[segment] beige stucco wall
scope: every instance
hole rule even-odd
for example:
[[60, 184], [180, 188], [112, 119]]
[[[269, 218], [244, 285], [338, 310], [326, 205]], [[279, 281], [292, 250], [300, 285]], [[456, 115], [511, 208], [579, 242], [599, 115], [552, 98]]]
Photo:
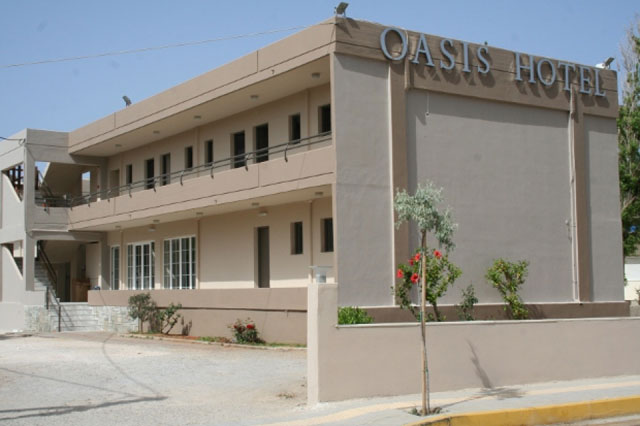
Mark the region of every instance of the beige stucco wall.
[[600, 301], [622, 300], [624, 291], [623, 280], [624, 267], [622, 253], [622, 238], [620, 217], [617, 138], [617, 129], [615, 121], [599, 117], [585, 115], [585, 135], [587, 147], [587, 163], [589, 179], [588, 183], [589, 195], [588, 199], [591, 246], [592, 284], [593, 300]]
[[[271, 288], [306, 286], [309, 280], [311, 264], [333, 266], [333, 253], [321, 253], [320, 219], [332, 217], [331, 199], [327, 196], [303, 202], [266, 207], [267, 216], [258, 216], [260, 208], [253, 208], [236, 213], [203, 217], [199, 219], [155, 224], [155, 232], [149, 232], [149, 227], [141, 227], [109, 232], [107, 242], [108, 246], [120, 245], [121, 264], [121, 288], [126, 288], [126, 247], [129, 243], [155, 241], [155, 288], [163, 288], [163, 240], [170, 238], [195, 236], [197, 247], [197, 273], [198, 289], [230, 288], [253, 288], [257, 286], [255, 275], [255, 228], [268, 225], [270, 236], [270, 266]], [[290, 228], [292, 222], [303, 221], [303, 255], [292, 255]], [[328, 280], [333, 280], [333, 273], [329, 272]], [[87, 251], [87, 263], [91, 256]]]
[[[427, 324], [427, 335], [431, 391], [437, 392], [467, 388], [496, 388], [519, 384], [640, 373], [640, 365], [636, 361], [640, 343], [636, 337], [640, 331], [640, 318], [610, 318], [602, 319], [457, 322]], [[420, 393], [421, 349], [420, 329], [418, 323], [337, 326], [338, 285], [312, 285], [308, 288], [308, 397], [310, 403], [375, 396]]]
[[[486, 283], [484, 276], [494, 259], [504, 257], [512, 261], [529, 260], [529, 276], [520, 293], [527, 302], [573, 301], [571, 241], [568, 224], [572, 219], [569, 163], [568, 116], [566, 112], [529, 107], [415, 90], [409, 92], [407, 113], [409, 173], [410, 190], [429, 179], [444, 190], [445, 203], [451, 207], [458, 228], [454, 235], [455, 249], [452, 259], [463, 271], [456, 288], [449, 291], [441, 302], [458, 304], [460, 289], [472, 283], [481, 302], [500, 302], [500, 295]], [[416, 228], [410, 228], [410, 246], [416, 248], [418, 241]], [[432, 236], [430, 246], [438, 246]]]
[[337, 276], [340, 287], [339, 301], [341, 305], [384, 305], [393, 303], [390, 287], [393, 281], [393, 234], [392, 198], [389, 131], [388, 64], [335, 54], [332, 61], [332, 102], [334, 106], [333, 117], [335, 123], [334, 138], [336, 154], [336, 182], [334, 191]]

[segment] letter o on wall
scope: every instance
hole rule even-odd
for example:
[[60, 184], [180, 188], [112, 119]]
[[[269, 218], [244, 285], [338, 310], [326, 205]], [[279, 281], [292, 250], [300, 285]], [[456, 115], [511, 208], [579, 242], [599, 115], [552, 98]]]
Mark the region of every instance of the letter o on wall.
[[[546, 59], [541, 59], [537, 64], [537, 72], [539, 81], [544, 85], [548, 87], [555, 83], [556, 77], [556, 69], [554, 65], [550, 60]], [[551, 72], [550, 79], [546, 81], [543, 77], [542, 72], [542, 67], [544, 63], [548, 64], [549, 68]]]
[[[407, 38], [405, 34], [402, 30], [396, 28], [391, 27], [384, 29], [380, 36], [380, 43], [384, 56], [391, 60], [400, 60], [404, 59], [408, 51], [408, 47]], [[399, 55], [395, 56], [391, 55], [387, 47], [386, 39], [389, 32], [395, 32], [399, 37], [401, 41], [402, 45], [402, 49]]]

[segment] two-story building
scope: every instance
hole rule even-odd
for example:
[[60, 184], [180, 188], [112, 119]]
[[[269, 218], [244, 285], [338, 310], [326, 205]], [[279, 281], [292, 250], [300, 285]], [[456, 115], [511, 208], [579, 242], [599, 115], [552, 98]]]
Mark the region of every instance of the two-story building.
[[[458, 225], [452, 259], [464, 270], [458, 284], [445, 297], [443, 305], [458, 304], [460, 289], [472, 282], [483, 306], [502, 302], [497, 292], [486, 283], [483, 275], [496, 257], [530, 261], [529, 275], [522, 294], [527, 303], [536, 304], [545, 316], [622, 315], [629, 311], [624, 301], [616, 150], [617, 82], [614, 71], [513, 52], [337, 16], [69, 133], [25, 130], [0, 143], [2, 272], [0, 314], [3, 329], [25, 328], [25, 306], [48, 305], [47, 287], [64, 303], [87, 299], [90, 305], [124, 306], [134, 290], [150, 290], [161, 304], [182, 302], [192, 334], [212, 334], [211, 322], [225, 326], [237, 318], [253, 317], [269, 339], [305, 341], [306, 284], [313, 278], [312, 266], [328, 266], [328, 281], [339, 283], [339, 304], [365, 306], [385, 318], [391, 317], [395, 264], [406, 260], [418, 242], [414, 228], [394, 228], [393, 196], [397, 188], [412, 189], [429, 179], [442, 188]], [[38, 171], [38, 163], [46, 163], [46, 172]]]

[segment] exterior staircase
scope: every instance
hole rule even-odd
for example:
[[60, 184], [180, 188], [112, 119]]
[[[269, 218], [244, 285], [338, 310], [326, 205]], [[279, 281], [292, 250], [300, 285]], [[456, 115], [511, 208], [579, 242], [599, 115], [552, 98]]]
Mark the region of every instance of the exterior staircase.
[[102, 331], [103, 327], [94, 308], [86, 303], [60, 303], [60, 321], [58, 318], [58, 309], [49, 309], [49, 318], [52, 330], [57, 330], [59, 323], [61, 332], [70, 331]]

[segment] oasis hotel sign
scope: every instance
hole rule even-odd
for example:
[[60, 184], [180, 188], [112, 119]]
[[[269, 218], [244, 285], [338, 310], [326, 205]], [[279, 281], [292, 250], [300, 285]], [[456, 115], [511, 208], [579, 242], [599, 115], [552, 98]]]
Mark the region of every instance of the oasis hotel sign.
[[[523, 81], [524, 72], [528, 73], [528, 82], [534, 84], [538, 82], [547, 87], [553, 86], [560, 77], [564, 80], [564, 91], [570, 91], [570, 83], [574, 76], [578, 77], [581, 94], [604, 97], [605, 93], [600, 86], [599, 69], [560, 61], [555, 62], [544, 58], [540, 59], [536, 62], [533, 55], [526, 55], [528, 59], [527, 64], [523, 63], [521, 54], [515, 51], [515, 81]], [[424, 57], [426, 67], [438, 67], [444, 70], [452, 70], [456, 67], [454, 41], [450, 39], [442, 39], [439, 47], [442, 58], [437, 66], [433, 61], [426, 34], [420, 34], [417, 43], [411, 50], [410, 63], [419, 64], [421, 56]], [[380, 46], [385, 57], [393, 61], [404, 60], [409, 53], [410, 48], [407, 34], [403, 30], [389, 26], [381, 32], [380, 39]], [[488, 46], [479, 46], [474, 53], [478, 63], [470, 63], [470, 46], [468, 42], [458, 42], [462, 48], [462, 72], [471, 73], [474, 69], [480, 74], [486, 75], [491, 71]], [[388, 48], [387, 39], [389, 33], [397, 35], [400, 40], [400, 53], [392, 53]]]

